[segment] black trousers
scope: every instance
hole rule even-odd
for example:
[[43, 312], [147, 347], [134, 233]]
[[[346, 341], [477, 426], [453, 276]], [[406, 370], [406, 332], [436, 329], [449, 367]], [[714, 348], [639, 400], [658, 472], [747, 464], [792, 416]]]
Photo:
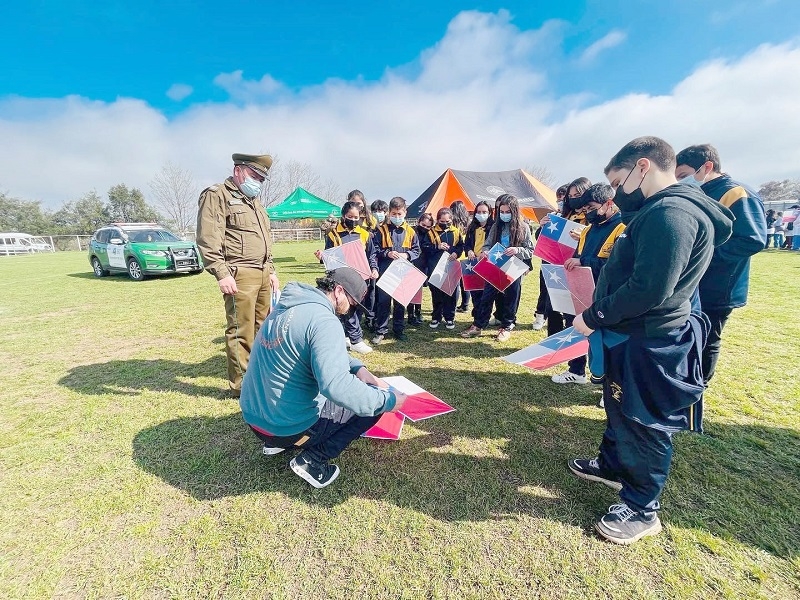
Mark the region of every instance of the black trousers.
[[715, 371], [721, 348], [721, 338], [723, 329], [732, 311], [731, 308], [718, 310], [709, 310], [703, 309], [711, 324], [706, 344], [703, 352], [702, 363], [704, 382], [707, 385], [713, 377]]

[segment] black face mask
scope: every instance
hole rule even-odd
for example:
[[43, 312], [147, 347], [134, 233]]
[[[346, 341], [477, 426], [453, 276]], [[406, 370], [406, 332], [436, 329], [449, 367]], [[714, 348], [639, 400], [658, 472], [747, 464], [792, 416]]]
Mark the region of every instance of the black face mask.
[[632, 193], [625, 193], [623, 187], [633, 172], [633, 169], [624, 181], [617, 187], [614, 198], [614, 202], [619, 208], [622, 213], [636, 212], [645, 204], [646, 198], [641, 190], [641, 186], [644, 180], [645, 175], [637, 188]]
[[595, 209], [585, 213], [585, 219], [588, 223], [593, 224], [601, 222], [606, 218], [598, 214], [599, 209]]
[[355, 219], [345, 218], [344, 220], [343, 218], [344, 224], [344, 226], [348, 229], [352, 230], [353, 229], [357, 226], [359, 225], [360, 221], [359, 219]]

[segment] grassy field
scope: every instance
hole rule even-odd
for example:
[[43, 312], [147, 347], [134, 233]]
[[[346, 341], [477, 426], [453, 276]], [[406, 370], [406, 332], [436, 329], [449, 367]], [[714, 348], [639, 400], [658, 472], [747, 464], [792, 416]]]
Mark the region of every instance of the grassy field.
[[[258, 441], [242, 423], [237, 403], [224, 397], [223, 306], [213, 278], [207, 274], [132, 282], [123, 275], [94, 279], [85, 255], [72, 252], [0, 259], [0, 598], [800, 598], [800, 386], [797, 381], [800, 284], [800, 253], [767, 251], [754, 258], [750, 302], [729, 321], [717, 375], [706, 397], [706, 435], [677, 435], [673, 469], [662, 499], [664, 534], [625, 548], [601, 541], [592, 531], [593, 519], [617, 499], [612, 490], [571, 477], [565, 462], [575, 456], [594, 456], [603, 428], [604, 412], [595, 407], [599, 387], [553, 385], [550, 372], [534, 373], [497, 359], [545, 336], [530, 329], [537, 288], [535, 274], [524, 282], [519, 330], [503, 345], [488, 336], [464, 341], [457, 335], [469, 322], [460, 314], [456, 331], [410, 330], [407, 343], [387, 343], [365, 358], [369, 367], [380, 375], [403, 374], [456, 406], [456, 413], [406, 426], [400, 442], [359, 440], [338, 459], [343, 473], [332, 487], [316, 491], [287, 470], [287, 457], [262, 457]], [[312, 281], [320, 272], [309, 243], [285, 243], [275, 247], [280, 280]]]

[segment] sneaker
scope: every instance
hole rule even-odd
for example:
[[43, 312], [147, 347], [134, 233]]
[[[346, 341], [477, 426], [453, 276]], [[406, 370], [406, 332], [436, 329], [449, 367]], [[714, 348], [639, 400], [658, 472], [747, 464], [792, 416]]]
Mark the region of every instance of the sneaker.
[[402, 332], [394, 332], [393, 335], [396, 340], [401, 341], [407, 341], [407, 335]]
[[589, 378], [590, 383], [595, 384], [602, 384], [604, 381], [605, 377], [604, 373], [603, 375], [596, 376], [596, 375], [590, 373]]
[[604, 396], [601, 396], [597, 404], [598, 409], [599, 408], [603, 408], [605, 407]]
[[568, 462], [568, 467], [573, 474], [580, 478], [590, 481], [601, 483], [614, 490], [619, 492], [622, 488], [622, 484], [617, 477], [602, 470], [599, 465], [598, 461], [595, 457], [594, 459], [573, 459]]
[[543, 314], [535, 314], [535, 319], [532, 325], [532, 330], [540, 330], [544, 327], [545, 323], [545, 319]]
[[433, 329], [439, 328], [438, 327], [441, 321], [437, 320], [433, 320], [429, 323], [429, 327]]
[[384, 340], [386, 335], [382, 334], [377, 334], [371, 339], [372, 343], [376, 345], [381, 344]]
[[315, 488], [323, 488], [335, 481], [340, 472], [339, 467], [325, 462], [318, 462], [309, 460], [305, 457], [305, 453], [302, 453], [291, 460], [289, 464], [293, 472]]
[[509, 340], [511, 336], [511, 330], [506, 328], [501, 328], [498, 332], [496, 338], [497, 342], [503, 342]]
[[356, 344], [353, 344], [351, 349], [356, 352], [361, 354], [365, 354], [371, 352], [372, 352], [372, 348], [369, 346], [362, 340], [362, 341]]
[[565, 384], [569, 383], [584, 384], [588, 383], [587, 377], [584, 375], [580, 375], [573, 373], [569, 371], [565, 371], [565, 372], [558, 375], [553, 375], [551, 378], [552, 381], [559, 384]]
[[469, 338], [476, 337], [480, 335], [482, 330], [473, 324], [466, 330], [461, 333], [461, 337], [465, 338]]
[[595, 525], [595, 529], [603, 538], [614, 543], [625, 545], [631, 544], [644, 537], [657, 535], [662, 529], [660, 519], [655, 511], [643, 512], [637, 512], [633, 510], [625, 503], [611, 505], [605, 515], [599, 519]]
[[497, 318], [493, 317], [492, 317], [489, 322], [488, 325], [491, 326], [499, 326], [502, 324], [501, 323]]
[[267, 456], [271, 456], [279, 454], [284, 452], [284, 448], [275, 447], [264, 444], [262, 450], [263, 455]]
[[451, 330], [455, 328], [455, 324], [454, 321], [445, 321], [445, 328]]
[[457, 312], [462, 313], [467, 312], [469, 307], [467, 306], [460, 306], [456, 308], [456, 310]]

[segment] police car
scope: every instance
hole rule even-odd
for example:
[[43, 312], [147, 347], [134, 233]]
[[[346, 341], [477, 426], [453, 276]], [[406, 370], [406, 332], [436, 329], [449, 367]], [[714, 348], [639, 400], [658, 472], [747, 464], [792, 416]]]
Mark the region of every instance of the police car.
[[175, 273], [199, 273], [204, 269], [201, 257], [197, 247], [193, 242], [184, 241], [165, 228], [155, 223], [113, 223], [96, 231], [89, 245], [88, 257], [95, 276], [102, 277], [114, 272], [126, 272], [132, 280], [139, 281], [148, 276]]

